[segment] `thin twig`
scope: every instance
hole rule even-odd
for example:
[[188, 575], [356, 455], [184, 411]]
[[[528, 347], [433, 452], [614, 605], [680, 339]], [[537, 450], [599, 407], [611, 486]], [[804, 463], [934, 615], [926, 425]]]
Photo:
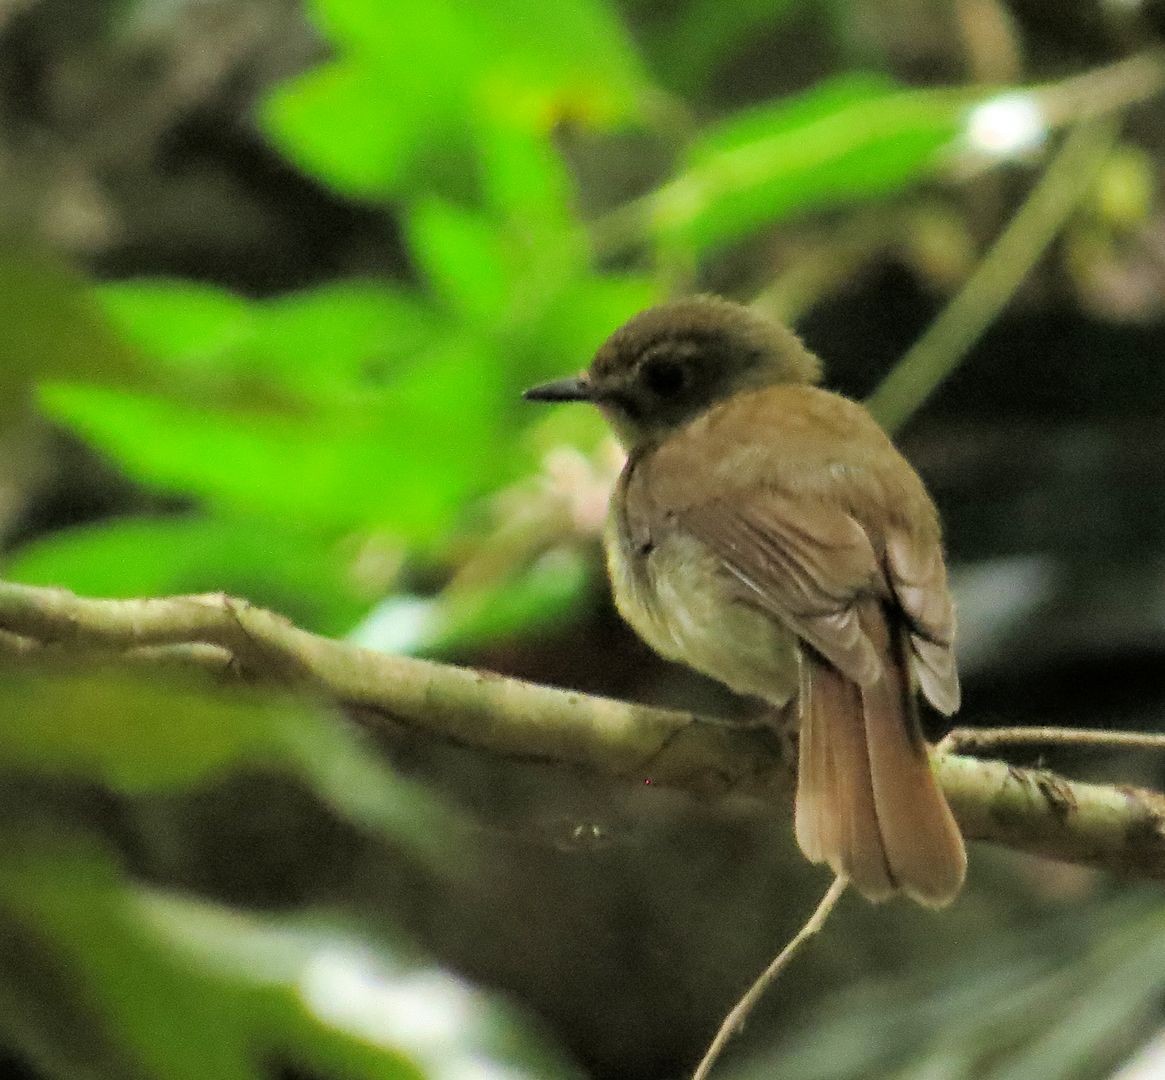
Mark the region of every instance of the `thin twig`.
[[964, 286], [890, 372], [866, 403], [875, 416], [890, 432], [896, 430], [928, 399], [1008, 302], [1095, 179], [1115, 140], [1119, 123], [1108, 117], [1079, 124], [1070, 134], [1026, 200], [991, 247]]
[[845, 877], [837, 876], [808, 920], [754, 982], [725, 1018], [695, 1071], [691, 1080], [705, 1080], [729, 1040], [743, 1024], [760, 999], [808, 939], [819, 932], [849, 884]]
[[989, 729], [955, 728], [950, 731], [940, 744], [940, 751], [973, 754], [994, 751], [1007, 746], [1029, 745], [1110, 748], [1158, 751], [1165, 750], [1165, 733], [1151, 733], [1080, 729], [1057, 727], [1018, 726]]

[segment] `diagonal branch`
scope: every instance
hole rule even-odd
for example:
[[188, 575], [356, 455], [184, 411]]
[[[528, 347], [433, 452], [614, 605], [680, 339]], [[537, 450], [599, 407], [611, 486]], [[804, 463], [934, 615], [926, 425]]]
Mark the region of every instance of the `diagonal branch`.
[[[788, 803], [796, 754], [772, 726], [741, 727], [711, 718], [536, 685], [484, 672], [375, 652], [308, 633], [271, 612], [221, 594], [138, 600], [84, 599], [64, 591], [0, 582], [0, 669], [38, 655], [111, 655], [138, 663], [195, 667], [225, 678], [300, 688], [344, 707], [369, 728], [389, 731], [398, 725], [506, 759], [560, 763], [631, 780], [682, 789], [706, 798], [735, 794]], [[1165, 796], [1142, 789], [1081, 783], [1050, 772], [936, 751], [935, 768], [965, 835], [1029, 853], [1111, 870], [1127, 876], [1165, 880]]]

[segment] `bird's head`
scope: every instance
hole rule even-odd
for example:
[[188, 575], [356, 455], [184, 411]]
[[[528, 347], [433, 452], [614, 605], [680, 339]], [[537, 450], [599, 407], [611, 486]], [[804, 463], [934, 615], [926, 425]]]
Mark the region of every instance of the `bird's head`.
[[541, 401], [590, 401], [600, 408], [627, 449], [660, 441], [719, 402], [741, 392], [779, 383], [816, 383], [820, 377], [820, 363], [791, 330], [743, 306], [714, 296], [695, 296], [656, 306], [635, 316], [606, 339], [583, 375], [537, 386], [525, 392], [526, 399]]

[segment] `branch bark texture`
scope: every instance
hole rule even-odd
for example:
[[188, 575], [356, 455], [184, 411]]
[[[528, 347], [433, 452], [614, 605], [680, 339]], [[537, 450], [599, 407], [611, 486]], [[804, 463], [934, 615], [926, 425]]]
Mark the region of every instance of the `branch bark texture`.
[[[772, 725], [746, 727], [695, 714], [656, 708], [537, 685], [471, 669], [382, 654], [308, 633], [271, 612], [221, 594], [138, 600], [84, 599], [64, 591], [0, 582], [0, 664], [22, 664], [37, 656], [115, 656], [119, 661], [198, 668], [224, 678], [296, 688], [339, 705], [371, 729], [402, 725], [433, 737], [508, 759], [579, 767], [636, 782], [683, 789], [702, 797], [745, 796], [789, 804], [796, 755]], [[935, 752], [935, 769], [966, 837], [1139, 878], [1165, 880], [1165, 796], [1139, 788], [1080, 783], [1045, 770], [1026, 769], [940, 750]]]

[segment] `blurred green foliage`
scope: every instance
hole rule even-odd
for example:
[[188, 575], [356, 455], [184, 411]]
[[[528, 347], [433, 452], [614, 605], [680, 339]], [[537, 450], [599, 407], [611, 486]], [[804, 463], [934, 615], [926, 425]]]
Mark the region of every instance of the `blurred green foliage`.
[[259, 1079], [273, 1062], [293, 1062], [345, 1077], [441, 1077], [493, 1063], [532, 1078], [575, 1075], [512, 1012], [427, 965], [405, 944], [348, 918], [249, 914], [145, 886], [130, 878], [97, 823], [108, 818], [59, 795], [65, 789], [117, 799], [123, 821], [148, 811], [148, 796], [173, 797], [256, 770], [304, 783], [328, 810], [366, 834], [379, 836], [442, 873], [452, 860], [471, 865], [450, 847], [448, 822], [423, 790], [388, 773], [333, 715], [293, 700], [215, 691], [210, 685], [99, 671], [69, 673], [43, 668], [0, 678], [5, 715], [0, 731], [0, 853], [0, 1034], [53, 1076]]
[[282, 771], [306, 781], [326, 804], [355, 823], [382, 831], [423, 854], [438, 817], [421, 789], [392, 778], [360, 744], [318, 712], [293, 701], [216, 693], [210, 685], [171, 683], [159, 686], [144, 677], [129, 678], [105, 671], [56, 679], [45, 672], [6, 679], [4, 698], [10, 713], [0, 731], [0, 765], [10, 773], [34, 773], [43, 778], [95, 782], [109, 790], [130, 795], [191, 789], [231, 770], [264, 767]]
[[[656, 131], [661, 111], [679, 109], [646, 66], [612, 6], [596, 0], [478, 4], [316, 0], [313, 14], [335, 51], [328, 62], [275, 88], [260, 108], [261, 125], [289, 159], [348, 196], [390, 204], [403, 222], [416, 281], [343, 280], [268, 300], [244, 297], [204, 284], [159, 279], [119, 282], [91, 289], [57, 283], [52, 304], [17, 282], [6, 292], [23, 362], [5, 374], [37, 385], [39, 409], [75, 432], [143, 486], [191, 502], [184, 516], [92, 525], [40, 539], [9, 557], [4, 572], [18, 580], [116, 596], [233, 588], [316, 629], [337, 635], [350, 629], [387, 593], [412, 591], [397, 571], [439, 557], [480, 499], [536, 469], [541, 452], [562, 439], [593, 448], [603, 433], [596, 417], [565, 409], [551, 415], [522, 406], [519, 391], [536, 380], [579, 368], [615, 325], [660, 298], [676, 267], [697, 265], [719, 247], [788, 215], [896, 191], [930, 173], [964, 122], [967, 92], [898, 89], [882, 77], [855, 75], [693, 128], [658, 188], [588, 224], [557, 140], [560, 129]], [[493, 583], [492, 598], [508, 597], [515, 628], [559, 612], [583, 581], [562, 559], [563, 575], [513, 566]], [[695, 49], [704, 6], [694, 5], [654, 42], [674, 38], [674, 65], [709, 64], [761, 18], [782, 18], [779, 7], [716, 10], [716, 31]], [[417, 636], [389, 634], [394, 648], [435, 649], [466, 641], [473, 614], [438, 596], [429, 624], [461, 630]], [[361, 574], [358, 557], [370, 547], [395, 552], [380, 574]], [[610, 248], [640, 248], [645, 257], [610, 265], [595, 255]], [[488, 590], [479, 589], [469, 606], [489, 608]]]

